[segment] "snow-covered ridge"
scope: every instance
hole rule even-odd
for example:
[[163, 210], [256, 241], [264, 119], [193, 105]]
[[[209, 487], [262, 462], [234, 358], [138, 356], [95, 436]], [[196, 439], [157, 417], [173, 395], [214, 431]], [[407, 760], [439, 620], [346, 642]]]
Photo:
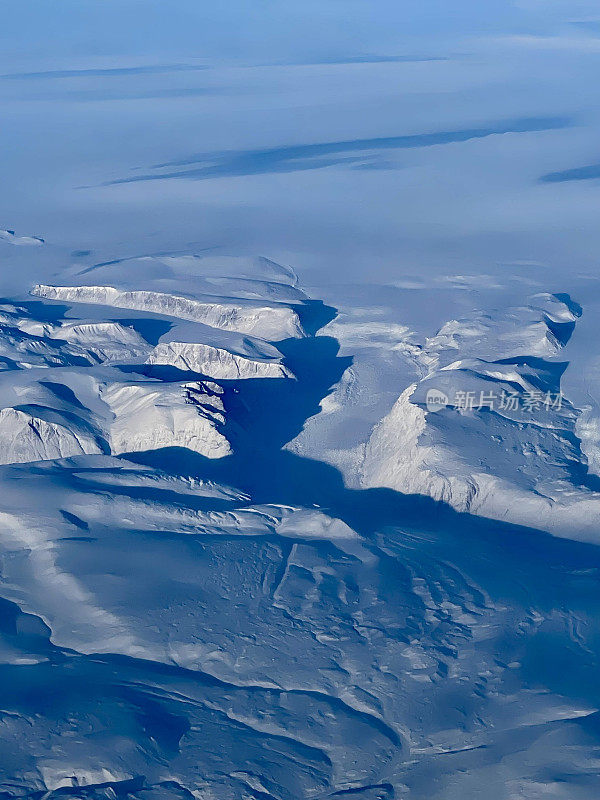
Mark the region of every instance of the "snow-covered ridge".
[[445, 366], [458, 355], [462, 358], [473, 357], [492, 361], [523, 356], [533, 356], [550, 359], [557, 355], [569, 339], [577, 319], [576, 306], [571, 302], [564, 302], [555, 295], [544, 292], [531, 297], [528, 304], [487, 312], [479, 311], [468, 316], [450, 320], [442, 325], [436, 335], [425, 340], [422, 350], [430, 357], [435, 357], [438, 366]]
[[200, 343], [186, 343], [171, 341], [158, 344], [150, 354], [146, 363], [167, 365], [199, 373], [215, 379], [279, 378], [289, 378], [293, 376], [289, 370], [282, 364], [274, 360], [255, 360], [231, 353], [227, 350]]
[[262, 300], [272, 303], [297, 304], [305, 301], [308, 297], [297, 285], [297, 276], [289, 269], [266, 258], [220, 257], [214, 255], [163, 254], [133, 257], [95, 264], [83, 269], [77, 264], [70, 271], [78, 284], [81, 277], [93, 275], [94, 282], [98, 285], [116, 285], [123, 289], [160, 289], [168, 284], [172, 293], [219, 296], [239, 299]]
[[0, 413], [0, 463], [4, 464], [33, 462], [42, 460], [66, 458], [83, 454], [99, 454], [103, 452], [99, 442], [90, 432], [80, 430], [83, 426], [66, 419], [62, 420], [62, 424], [55, 420], [47, 420], [43, 418], [45, 409], [34, 409], [23, 410], [15, 408], [1, 408]]
[[148, 354], [152, 348], [132, 327], [109, 321], [41, 321], [32, 316], [25, 308], [3, 304], [0, 308], [0, 369], [10, 367], [29, 368], [46, 366], [91, 365], [102, 363], [126, 362], [142, 358]]
[[147, 379], [135, 381], [120, 379], [119, 373], [110, 371], [76, 377], [63, 371], [54, 381], [22, 381], [15, 385], [13, 405], [5, 405], [11, 398], [0, 382], [0, 401], [6, 403], [0, 410], [0, 463], [7, 464], [67, 458], [83, 454], [139, 452], [169, 447], [187, 448], [208, 458], [222, 458], [231, 452], [230, 444], [221, 431], [225, 422], [221, 387], [211, 382], [169, 383]]
[[[159, 314], [177, 319], [153, 346], [131, 325], [103, 318], [103, 310], [88, 319], [76, 319], [77, 309], [70, 311], [71, 318], [61, 318], [61, 310], [36, 317], [35, 306], [0, 305], [0, 365], [6, 372], [0, 386], [0, 464], [68, 458], [81, 454], [124, 453], [182, 446], [209, 458], [222, 458], [232, 451], [224, 432], [226, 422], [222, 388], [212, 380], [234, 380], [252, 378], [293, 378], [278, 349], [270, 340], [304, 335], [296, 310], [287, 305], [244, 298], [238, 302], [202, 299], [151, 290], [123, 290], [108, 286], [56, 287], [37, 285], [31, 293], [44, 299], [135, 310], [142, 319], [144, 314]], [[148, 369], [160, 365], [198, 374], [211, 380], [183, 381], [171, 372]], [[269, 284], [268, 293], [304, 298], [304, 294], [292, 286]], [[213, 275], [209, 280], [226, 287], [231, 282]], [[132, 380], [132, 372], [153, 375]], [[248, 278], [244, 292], [256, 285]], [[268, 269], [282, 269], [268, 261]], [[257, 291], [265, 282], [256, 281]]]
[[44, 239], [37, 236], [19, 235], [18, 236], [14, 230], [0, 229], [0, 241], [3, 241], [15, 246], [32, 246], [37, 247], [44, 244]]
[[41, 320], [26, 306], [6, 304], [0, 306], [0, 417], [0, 463], [20, 463], [69, 458], [79, 455], [116, 454], [173, 447], [187, 448], [208, 458], [220, 458], [232, 452], [223, 430], [226, 422], [222, 387], [209, 381], [166, 381], [141, 376], [134, 380], [135, 371], [141, 369], [153, 348], [133, 327], [109, 320], [52, 319], [52, 314], [43, 314]]
[[45, 337], [55, 340], [62, 340], [77, 346], [102, 363], [133, 359], [143, 357], [150, 349], [148, 343], [131, 327], [122, 325], [116, 322], [67, 322], [57, 325], [27, 319], [18, 321], [18, 328], [24, 332], [41, 338]]
[[[565, 535], [596, 539], [600, 520], [600, 495], [587, 470], [586, 453], [597, 467], [598, 415], [581, 413], [561, 392], [563, 374], [568, 368], [568, 355], [564, 352], [581, 316], [582, 308], [567, 295], [542, 292], [526, 297], [518, 286], [514, 305], [484, 306], [475, 295], [471, 312], [460, 293], [454, 299], [463, 313], [439, 325], [437, 314], [446, 312], [446, 306], [435, 310], [431, 323], [439, 326], [429, 333], [428, 295], [399, 297], [396, 315], [378, 305], [368, 306], [360, 296], [320, 332], [337, 337], [343, 354], [353, 360], [329, 395], [321, 400], [319, 413], [306, 422], [301, 433], [286, 447], [302, 456], [317, 457], [341, 470], [347, 485], [357, 488], [385, 487], [407, 494], [421, 494], [447, 503], [458, 510], [525, 524]], [[426, 394], [434, 390], [447, 398], [445, 408], [429, 411]], [[402, 322], [404, 312], [418, 327], [422, 313], [426, 335]], [[414, 311], [405, 305], [413, 297], [423, 304]]]
[[235, 303], [219, 299], [204, 301], [159, 291], [137, 290], [126, 291], [109, 286], [49, 286], [38, 284], [32, 290], [32, 295], [52, 300], [103, 305], [175, 317], [179, 319], [199, 322], [216, 328], [250, 334], [272, 341], [293, 337], [302, 337], [304, 333], [297, 312], [290, 307], [279, 305], [265, 306], [250, 301]]
[[[481, 314], [469, 319], [448, 322], [423, 346], [426, 353], [435, 359], [426, 376], [406, 389], [387, 415], [375, 426], [363, 453], [361, 485], [367, 487], [383, 486], [406, 493], [427, 495], [461, 510], [584, 538], [596, 538], [600, 522], [600, 493], [591, 488], [586, 477], [586, 459], [577, 436], [578, 412], [561, 393], [560, 380], [566, 364], [556, 360], [571, 334], [577, 318], [576, 305], [549, 294], [539, 294], [528, 307], [509, 309], [497, 318]], [[443, 407], [430, 407], [427, 401], [432, 392], [445, 398]]]
[[232, 453], [229, 443], [219, 429], [225, 422], [223, 403], [221, 399], [222, 391], [218, 385], [212, 383], [196, 382], [177, 385], [157, 384], [146, 382], [114, 383], [100, 387], [100, 396], [113, 412], [114, 418], [108, 429], [109, 448], [113, 454], [154, 450], [166, 447], [179, 447], [191, 450], [208, 458], [221, 458]]

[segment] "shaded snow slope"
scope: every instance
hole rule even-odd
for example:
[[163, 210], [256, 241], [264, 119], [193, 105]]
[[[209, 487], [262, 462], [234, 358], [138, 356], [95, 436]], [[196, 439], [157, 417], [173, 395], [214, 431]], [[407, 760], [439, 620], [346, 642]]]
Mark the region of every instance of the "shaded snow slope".
[[[383, 525], [375, 537], [371, 525], [345, 512], [343, 498], [332, 497], [329, 513], [288, 502], [252, 502], [247, 495], [209, 481], [180, 479], [103, 455], [42, 464], [33, 472], [20, 466], [0, 469], [0, 549], [4, 565], [2, 592], [5, 624], [0, 630], [5, 687], [0, 693], [6, 721], [0, 732], [8, 790], [47, 791], [85, 786], [85, 796], [103, 797], [126, 790], [130, 797], [186, 797], [196, 791], [211, 797], [244, 798], [252, 787], [264, 786], [272, 797], [327, 796], [340, 791], [390, 799], [405, 786], [411, 796], [442, 800], [457, 783], [464, 791], [487, 780], [534, 783], [540, 771], [560, 788], [561, 753], [569, 752], [569, 768], [594, 788], [595, 702], [575, 685], [595, 662], [598, 601], [588, 573], [600, 567], [593, 549], [568, 553], [549, 537], [508, 528], [486, 529], [436, 513], [437, 524], [424, 507], [416, 524], [412, 514], [378, 496], [364, 510]], [[532, 656], [558, 641], [573, 643], [566, 656], [571, 677], [540, 669]]]

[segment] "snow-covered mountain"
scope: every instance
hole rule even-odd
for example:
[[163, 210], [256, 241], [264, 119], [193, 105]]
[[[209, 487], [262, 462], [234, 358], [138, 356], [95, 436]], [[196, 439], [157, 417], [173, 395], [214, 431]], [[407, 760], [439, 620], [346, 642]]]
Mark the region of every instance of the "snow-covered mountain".
[[[365, 449], [361, 480], [362, 486], [386, 486], [403, 492], [426, 494], [457, 509], [596, 541], [600, 524], [600, 496], [596, 481], [587, 474], [586, 459], [577, 433], [578, 411], [561, 391], [561, 377], [569, 364], [561, 360], [561, 351], [570, 338], [582, 310], [567, 297], [542, 294], [529, 298], [529, 305], [510, 309], [494, 317], [484, 314], [445, 323], [437, 334], [424, 342], [423, 351], [432, 362], [425, 377], [405, 390], [391, 410], [373, 430]], [[426, 399], [439, 390], [447, 400], [447, 407], [430, 409]]]

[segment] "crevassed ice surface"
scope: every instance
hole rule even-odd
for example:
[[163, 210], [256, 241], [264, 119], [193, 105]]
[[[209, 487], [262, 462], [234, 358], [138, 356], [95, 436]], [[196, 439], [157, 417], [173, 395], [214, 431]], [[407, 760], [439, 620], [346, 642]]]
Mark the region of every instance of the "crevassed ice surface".
[[422, 2], [219, 4], [61, 1], [25, 0], [2, 9], [0, 52], [1, 147], [6, 159], [0, 202], [0, 791], [1, 800], [327, 800], [593, 800], [600, 795], [600, 408], [597, 177], [599, 20], [593, 3]]

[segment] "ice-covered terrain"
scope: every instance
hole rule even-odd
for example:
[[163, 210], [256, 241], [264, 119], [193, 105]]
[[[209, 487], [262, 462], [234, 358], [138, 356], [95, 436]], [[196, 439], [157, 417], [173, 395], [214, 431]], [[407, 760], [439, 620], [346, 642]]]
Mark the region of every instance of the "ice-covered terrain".
[[[520, 287], [520, 304], [491, 305], [496, 290], [470, 285], [462, 316], [435, 324], [427, 290], [389, 286], [382, 295], [346, 292], [338, 308], [299, 288], [294, 274], [270, 261], [190, 259], [195, 275], [186, 294], [165, 290], [164, 257], [138, 289], [100, 289], [83, 273], [76, 288], [33, 287], [31, 295], [4, 300], [0, 325], [0, 558], [1, 664], [0, 789], [4, 797], [263, 799], [355, 797], [371, 800], [479, 798], [482, 785], [493, 800], [517, 797], [587, 800], [600, 791], [597, 671], [600, 636], [598, 591], [600, 494], [586, 460], [583, 430], [595, 431], [595, 415], [566, 390], [567, 351], [587, 308], [563, 293]], [[428, 390], [447, 395], [448, 405], [428, 408]], [[495, 407], [490, 395], [513, 397], [511, 408]], [[443, 289], [456, 299], [466, 292], [462, 284]], [[294, 320], [284, 339], [280, 322]]]
[[0, 148], [3, 158], [0, 194], [0, 800], [596, 800], [600, 795], [600, 314], [598, 190], [600, 18], [593, 0], [418, 0], [227, 2], [111, 0], [21, 0], [2, 4], [0, 28]]

